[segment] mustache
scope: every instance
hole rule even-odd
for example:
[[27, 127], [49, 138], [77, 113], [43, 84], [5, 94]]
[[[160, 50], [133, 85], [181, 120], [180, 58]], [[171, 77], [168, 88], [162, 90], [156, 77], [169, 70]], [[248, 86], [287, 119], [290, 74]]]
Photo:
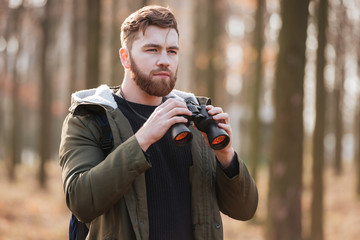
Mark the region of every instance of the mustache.
[[166, 67], [160, 67], [156, 69], [151, 71], [151, 74], [155, 74], [159, 72], [166, 72], [172, 75], [173, 75], [173, 72]]

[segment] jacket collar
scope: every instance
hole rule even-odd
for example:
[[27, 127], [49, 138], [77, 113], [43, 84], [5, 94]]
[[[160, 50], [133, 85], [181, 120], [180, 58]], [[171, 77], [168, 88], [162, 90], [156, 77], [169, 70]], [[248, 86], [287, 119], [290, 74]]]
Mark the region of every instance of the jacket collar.
[[[71, 99], [71, 105], [69, 109], [70, 112], [74, 112], [77, 107], [84, 104], [89, 105], [100, 105], [104, 107], [108, 107], [112, 109], [117, 109], [117, 104], [113, 96], [114, 90], [116, 90], [119, 88], [111, 88], [105, 84], [95, 88], [78, 91], [72, 94]], [[167, 97], [176, 98], [182, 98], [180, 99], [191, 98], [197, 102], [195, 95], [193, 93], [185, 92], [174, 89]]]

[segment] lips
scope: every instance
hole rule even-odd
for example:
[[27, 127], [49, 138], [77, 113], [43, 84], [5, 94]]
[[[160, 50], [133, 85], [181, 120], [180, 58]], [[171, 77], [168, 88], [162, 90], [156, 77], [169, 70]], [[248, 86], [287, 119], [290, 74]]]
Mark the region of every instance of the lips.
[[153, 73], [154, 76], [163, 77], [170, 77], [171, 74], [169, 72], [165, 71], [159, 71], [161, 72], [157, 72]]

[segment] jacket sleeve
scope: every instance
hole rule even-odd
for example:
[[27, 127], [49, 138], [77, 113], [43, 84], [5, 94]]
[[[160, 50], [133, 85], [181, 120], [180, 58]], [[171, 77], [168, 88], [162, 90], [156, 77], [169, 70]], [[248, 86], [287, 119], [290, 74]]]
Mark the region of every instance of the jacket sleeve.
[[94, 116], [74, 116], [70, 113], [65, 120], [63, 126], [59, 151], [60, 163], [62, 167], [62, 175], [64, 190], [66, 197], [66, 202], [70, 210], [76, 215], [78, 219], [84, 222], [89, 222], [98, 216], [104, 213], [118, 201], [130, 187], [134, 179], [148, 169], [150, 165], [138, 143], [134, 135], [119, 145], [104, 159], [104, 155], [102, 150], [99, 145], [99, 140], [101, 133], [101, 129]]
[[256, 185], [254, 180], [250, 175], [244, 162], [240, 159], [238, 159], [239, 165], [239, 174], [231, 178], [229, 178], [219, 164], [217, 164], [216, 169], [216, 188], [217, 198], [219, 205], [220, 210], [225, 214], [232, 218], [245, 221], [251, 219], [254, 215], [256, 211], [258, 203], [258, 193]]

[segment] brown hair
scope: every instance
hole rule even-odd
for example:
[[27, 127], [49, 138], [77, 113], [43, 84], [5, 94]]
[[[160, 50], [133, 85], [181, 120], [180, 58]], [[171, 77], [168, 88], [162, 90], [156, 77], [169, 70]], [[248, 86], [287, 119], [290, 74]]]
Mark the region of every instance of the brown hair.
[[146, 6], [140, 9], [133, 13], [128, 17], [126, 18], [121, 27], [121, 43], [122, 47], [126, 47], [130, 52], [134, 40], [138, 31], [140, 31], [144, 34], [148, 26], [152, 25], [164, 28], [171, 28], [175, 29], [179, 36], [179, 34], [177, 26], [177, 22], [174, 15], [169, 8], [167, 8], [155, 5], [149, 5], [151, 6]]

